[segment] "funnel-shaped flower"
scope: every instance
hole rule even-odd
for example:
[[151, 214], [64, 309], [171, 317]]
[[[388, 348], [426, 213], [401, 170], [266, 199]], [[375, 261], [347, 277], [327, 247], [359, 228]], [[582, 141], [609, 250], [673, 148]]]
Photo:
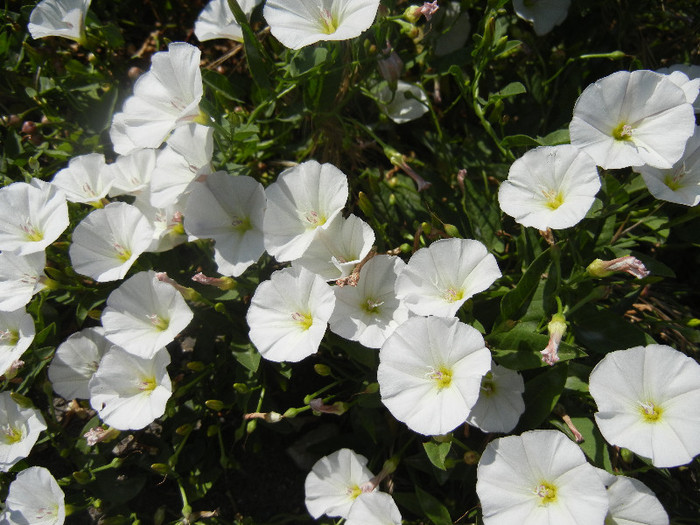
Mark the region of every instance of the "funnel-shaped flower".
[[3, 375], [14, 362], [19, 359], [22, 355], [30, 346], [35, 336], [35, 326], [32, 316], [27, 313], [23, 307], [17, 310], [5, 312], [0, 310], [0, 375]]
[[605, 521], [605, 525], [669, 525], [668, 515], [654, 493], [643, 483], [639, 480], [620, 475], [613, 475], [601, 469], [595, 469], [606, 486], [609, 499], [609, 511]]
[[[194, 30], [195, 34], [200, 42], [214, 39], [223, 38], [239, 41], [243, 41], [242, 29], [236, 21], [234, 16], [228, 4], [228, 0], [210, 0], [206, 7], [204, 8], [195, 22]], [[239, 0], [239, 5], [244, 13], [248, 16], [252, 13], [256, 6], [260, 4], [262, 0]]]
[[170, 361], [170, 356], [165, 348], [158, 349], [150, 358], [138, 357], [114, 345], [104, 356], [97, 371], [92, 378], [89, 385], [90, 401], [91, 405], [98, 413], [103, 422], [119, 430], [140, 429], [148, 425], [164, 413], [166, 404], [172, 393], [172, 384], [166, 368]]
[[335, 297], [330, 286], [319, 277], [303, 268], [287, 268], [273, 273], [269, 280], [259, 284], [252, 299], [247, 315], [247, 321], [250, 328], [250, 339], [264, 358], [274, 361], [297, 362], [316, 352], [324, 335], [335, 304]]
[[43, 251], [60, 236], [69, 224], [68, 209], [64, 194], [54, 186], [39, 179], [33, 179], [31, 183], [17, 182], [4, 187], [0, 189], [0, 251], [23, 255]]
[[549, 32], [556, 26], [560, 24], [566, 19], [571, 0], [513, 0], [513, 6], [517, 16], [525, 20], [533, 23], [534, 29], [537, 35], [541, 36]]
[[668, 75], [671, 80], [683, 90], [686, 95], [687, 101], [693, 104], [695, 113], [700, 113], [700, 95], [698, 91], [700, 87], [700, 65], [695, 65], [677, 64], [667, 68], [660, 68], [655, 72]]
[[589, 383], [590, 392], [599, 408], [595, 418], [602, 435], [609, 443], [626, 448], [639, 455], [650, 458], [655, 467], [670, 467], [687, 464], [700, 452], [700, 366], [695, 360], [665, 345], [652, 344], [645, 347], [636, 347], [607, 354], [592, 371]]
[[332, 164], [321, 164], [312, 160], [288, 169], [281, 173], [276, 182], [267, 187], [266, 192], [268, 203], [264, 218], [265, 249], [279, 261], [291, 261], [301, 257], [314, 239], [318, 228], [327, 229], [333, 218], [340, 213], [348, 198], [348, 185], [347, 176]]
[[85, 32], [84, 27], [85, 19], [91, 0], [43, 0], [32, 10], [27, 28], [34, 39], [43, 38], [49, 36], [57, 36], [73, 40], [79, 43], [85, 43]]
[[70, 160], [68, 166], [56, 173], [51, 183], [65, 192], [67, 200], [78, 203], [90, 203], [97, 202], [107, 195], [111, 187], [112, 182], [105, 172], [106, 165], [104, 155], [93, 153], [74, 157]]
[[104, 175], [111, 183], [110, 196], [129, 195], [137, 195], [148, 188], [152, 173], [155, 168], [156, 158], [156, 150], [145, 148], [135, 150], [128, 154], [119, 156], [114, 163], [105, 166], [104, 171]]
[[523, 399], [524, 383], [522, 376], [517, 372], [492, 363], [491, 370], [482, 378], [478, 401], [471, 410], [467, 419], [467, 423], [478, 428], [484, 432], [509, 432], [515, 427], [520, 417], [525, 412], [525, 404]]
[[0, 397], [0, 471], [7, 472], [14, 465], [22, 459], [28, 456], [38, 438], [40, 433], [47, 428], [41, 412], [33, 408], [22, 408], [17, 402], [12, 399], [10, 392], [1, 392]]
[[10, 484], [9, 492], [5, 503], [6, 507], [1, 517], [3, 524], [12, 525], [63, 525], [65, 518], [65, 511], [64, 494], [55, 479], [46, 468], [34, 466], [26, 469], [19, 473], [14, 481]]
[[388, 494], [383, 492], [376, 491], [368, 493], [363, 493], [358, 496], [350, 508], [345, 525], [401, 525], [402, 521], [402, 517], [398, 508], [392, 497]]
[[428, 248], [422, 248], [415, 253], [397, 279], [395, 287], [397, 297], [406, 302], [409, 309], [418, 315], [434, 315], [444, 317], [454, 316], [463, 303], [472, 296], [487, 289], [501, 274], [494, 256], [489, 254], [485, 246], [479, 241], [453, 238], [435, 241]]
[[391, 90], [388, 85], [384, 85], [379, 91], [377, 97], [380, 102], [380, 109], [393, 121], [398, 124], [402, 124], [419, 118], [429, 111], [428, 106], [428, 99], [423, 89], [416, 85], [399, 80], [395, 90]]
[[16, 255], [6, 252], [0, 252], [0, 311], [12, 311], [23, 307], [30, 301], [33, 295], [46, 288], [44, 272], [46, 261], [45, 253], [41, 251], [24, 256]]
[[569, 130], [572, 144], [589, 154], [600, 167], [611, 169], [645, 165], [668, 170], [682, 156], [687, 140], [694, 132], [695, 120], [692, 104], [688, 103], [684, 91], [666, 76], [647, 70], [640, 70], [631, 72], [620, 71], [599, 80], [587, 87], [576, 102]]
[[377, 375], [382, 401], [392, 414], [414, 431], [426, 435], [438, 435], [447, 433], [465, 421], [470, 411], [478, 399], [482, 378], [490, 368], [491, 356], [480, 333], [472, 327], [460, 322], [457, 318], [414, 317], [402, 324], [387, 338], [380, 351]]
[[603, 524], [608, 510], [608, 499], [604, 485], [594, 467], [587, 463], [584, 454], [578, 446], [559, 431], [549, 430], [535, 430], [524, 433], [520, 436], [510, 436], [493, 440], [486, 448], [478, 464], [476, 490], [482, 506], [484, 525], [542, 524], [581, 525]]
[[596, 165], [589, 155], [570, 145], [561, 145], [548, 147], [539, 147], [526, 153], [512, 164], [508, 177], [500, 186], [498, 198], [501, 209], [523, 226], [536, 228], [540, 230], [569, 228], [582, 220], [592, 205], [601, 184]]
[[379, 0], [267, 0], [263, 13], [273, 35], [286, 47], [296, 49], [321, 41], [338, 40], [345, 40], [357, 37], [373, 24], [379, 5]]

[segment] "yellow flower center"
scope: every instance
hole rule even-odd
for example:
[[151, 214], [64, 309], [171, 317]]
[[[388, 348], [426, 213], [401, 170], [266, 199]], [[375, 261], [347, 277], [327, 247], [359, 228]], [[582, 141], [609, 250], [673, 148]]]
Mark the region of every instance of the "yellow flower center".
[[650, 401], [640, 403], [639, 409], [645, 422], [652, 423], [659, 421], [662, 415], [663, 411], [661, 407], [656, 405]]
[[150, 393], [154, 391], [157, 385], [156, 379], [153, 375], [149, 377], [141, 378], [141, 381], [139, 385], [139, 390], [144, 391], [142, 392]]
[[304, 219], [307, 223], [307, 229], [314, 229], [325, 224], [327, 220], [325, 216], [313, 210], [308, 212], [304, 215]]
[[301, 328], [304, 331], [308, 330], [312, 326], [313, 322], [312, 316], [310, 312], [302, 313], [298, 312], [294, 312], [291, 317]]
[[21, 227], [24, 232], [25, 240], [32, 242], [38, 242], [44, 239], [44, 235], [45, 234], [29, 223]]
[[666, 174], [663, 181], [666, 186], [673, 191], [676, 191], [682, 188], [682, 181], [685, 174], [681, 172], [674, 175], [670, 174]]
[[124, 262], [128, 261], [131, 257], [132, 253], [130, 249], [126, 248], [116, 241], [113, 241], [112, 245], [115, 251], [118, 260]]
[[21, 441], [24, 437], [22, 430], [18, 427], [8, 426], [0, 431], [0, 439], [4, 444], [9, 445], [17, 443]]
[[442, 366], [438, 369], [429, 366], [429, 370], [427, 377], [435, 382], [438, 389], [441, 390], [450, 386], [452, 379], [452, 372], [448, 367]]
[[152, 314], [147, 316], [153, 326], [159, 331], [165, 331], [169, 326], [169, 320], [162, 318], [156, 314]]
[[321, 31], [326, 34], [330, 34], [334, 33], [337, 29], [338, 25], [338, 20], [333, 16], [329, 10], [322, 7], [320, 7], [321, 25]]
[[562, 191], [548, 190], [542, 190], [543, 195], [546, 200], [546, 206], [552, 210], [556, 210], [562, 205], [564, 201], [564, 197]]
[[19, 339], [19, 335], [17, 331], [9, 329], [0, 332], [0, 343], [2, 343], [11, 346], [15, 345]]
[[557, 490], [556, 486], [548, 482], [542, 481], [536, 488], [533, 492], [540, 498], [540, 505], [545, 506], [557, 500]]
[[459, 301], [464, 297], [464, 291], [460, 289], [456, 290], [451, 287], [443, 291], [442, 296], [446, 301], [451, 303]]
[[347, 489], [347, 493], [350, 498], [354, 500], [355, 499], [361, 494], [362, 494], [362, 489], [357, 485], [353, 485], [355, 486], [350, 487]]
[[372, 298], [367, 298], [365, 303], [362, 306], [363, 310], [368, 313], [379, 313], [379, 307], [385, 303], [382, 301], [378, 301]]
[[631, 125], [621, 122], [617, 127], [612, 130], [612, 135], [615, 140], [622, 141], [629, 141], [632, 139], [632, 135], [634, 130]]
[[238, 218], [240, 217], [234, 217], [232, 221], [232, 226], [233, 230], [238, 232], [242, 234], [252, 229], [252, 225], [248, 217]]
[[493, 375], [490, 371], [482, 378], [481, 389], [481, 394], [485, 396], [490, 396], [494, 395], [496, 388], [495, 384], [493, 381]]

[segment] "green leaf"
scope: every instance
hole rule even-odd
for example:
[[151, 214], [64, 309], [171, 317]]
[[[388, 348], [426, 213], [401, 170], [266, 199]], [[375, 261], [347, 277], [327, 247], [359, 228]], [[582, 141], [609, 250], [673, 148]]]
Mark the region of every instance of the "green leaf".
[[549, 415], [558, 401], [563, 390], [567, 377], [567, 365], [559, 363], [526, 382], [525, 387], [524, 399], [526, 408], [525, 412], [521, 417], [518, 427], [520, 431], [524, 431], [538, 427]]
[[544, 146], [551, 146], [570, 143], [570, 139], [569, 132], [568, 128], [564, 128], [553, 132], [545, 136], [538, 139], [539, 143]]
[[446, 507], [437, 499], [416, 485], [416, 497], [422, 510], [434, 525], [452, 525], [452, 520]]
[[576, 338], [587, 350], [597, 353], [606, 353], [616, 350], [639, 346], [644, 346], [655, 341], [641, 329], [627, 321], [620, 315], [607, 309], [599, 310], [591, 305], [586, 305], [576, 312], [571, 320]]
[[233, 354], [235, 358], [239, 363], [252, 372], [257, 372], [261, 359], [261, 355], [251, 346], [247, 350], [242, 352], [238, 351], [234, 351]]
[[429, 441], [424, 443], [423, 444], [424, 448], [429, 459], [433, 465], [442, 470], [446, 470], [445, 464], [445, 460], [451, 448], [451, 442], [438, 443], [433, 441]]
[[501, 141], [501, 146], [505, 148], [520, 147], [535, 147], [540, 146], [540, 143], [535, 139], [527, 135], [522, 134], [513, 135], [504, 137]]
[[512, 82], [496, 93], [491, 95], [488, 99], [497, 98], [505, 98], [514, 96], [528, 92], [525, 87], [522, 83], [518, 82]]
[[534, 260], [527, 269], [514, 289], [505, 294], [501, 301], [501, 318], [503, 321], [511, 319], [517, 320], [527, 311], [527, 307], [537, 289], [543, 274], [547, 269], [551, 261], [550, 258], [549, 249], [547, 249]]
[[244, 47], [250, 72], [253, 79], [258, 86], [265, 91], [272, 93], [274, 90], [270, 79], [274, 77], [274, 72], [269, 57], [251, 27], [246, 16], [240, 7], [237, 0], [228, 0], [228, 4], [237, 22], [241, 27], [244, 40]]

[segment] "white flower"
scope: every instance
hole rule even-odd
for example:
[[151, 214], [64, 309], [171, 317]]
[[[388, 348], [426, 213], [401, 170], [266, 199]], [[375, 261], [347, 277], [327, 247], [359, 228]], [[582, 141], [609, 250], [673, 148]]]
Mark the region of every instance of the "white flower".
[[393, 331], [409, 317], [409, 311], [405, 304], [397, 299], [394, 292], [394, 285], [398, 275], [406, 264], [396, 256], [378, 255], [368, 261], [361, 269], [359, 281], [356, 286], [335, 287], [336, 306], [329, 322], [331, 331], [347, 339], [357, 341], [370, 348], [379, 348]]
[[26, 469], [19, 473], [14, 481], [10, 484], [9, 491], [5, 504], [6, 508], [2, 516], [2, 523], [9, 525], [62, 525], [65, 520], [65, 511], [64, 494], [55, 479], [46, 468], [34, 466]]
[[215, 242], [215, 253], [219, 274], [237, 277], [258, 260], [265, 250], [263, 238], [263, 219], [266, 206], [266, 199], [263, 186], [253, 178], [246, 176], [231, 176], [224, 172], [216, 172], [207, 176], [203, 182], [197, 182], [192, 185], [185, 209], [185, 228], [188, 233], [198, 238], [212, 238]]
[[513, 5], [517, 16], [525, 20], [533, 23], [534, 29], [537, 35], [541, 36], [549, 32], [556, 26], [560, 24], [566, 19], [571, 0], [513, 0]]
[[478, 399], [482, 378], [490, 368], [491, 356], [480, 333], [472, 327], [460, 322], [457, 318], [414, 317], [399, 326], [387, 339], [380, 350], [377, 376], [382, 401], [395, 418], [405, 423], [411, 430], [426, 435], [439, 435], [447, 433], [465, 421], [470, 411]]
[[43, 38], [49, 36], [57, 36], [73, 40], [79, 43], [85, 43], [85, 32], [84, 27], [85, 19], [91, 0], [43, 0], [32, 10], [27, 28], [34, 39]]
[[467, 419], [467, 423], [478, 428], [484, 432], [509, 432], [515, 427], [520, 417], [525, 412], [525, 404], [523, 399], [524, 383], [522, 376], [517, 372], [493, 363], [491, 369], [482, 380], [478, 400], [471, 410]]
[[302, 266], [321, 277], [327, 281], [333, 281], [349, 276], [355, 267], [369, 252], [375, 240], [374, 232], [368, 224], [357, 216], [351, 214], [346, 218], [338, 215], [328, 224], [327, 228], [317, 228], [315, 237], [301, 258], [294, 260], [291, 266]]
[[60, 170], [54, 177], [51, 183], [63, 191], [70, 202], [83, 203], [96, 203], [106, 196], [111, 188], [112, 183], [105, 171], [106, 165], [104, 155], [92, 153], [72, 158], [69, 162], [68, 167]]
[[428, 111], [428, 99], [423, 89], [416, 85], [399, 80], [397, 83], [396, 90], [392, 91], [387, 84], [383, 84], [377, 95], [380, 105], [380, 109], [393, 121], [398, 124], [402, 124], [419, 118]]
[[123, 278], [141, 253], [147, 250], [152, 243], [154, 232], [146, 217], [135, 206], [122, 202], [113, 202], [104, 208], [93, 211], [78, 224], [73, 233], [69, 254], [75, 271], [101, 282], [118, 280]]
[[595, 162], [586, 153], [571, 145], [539, 147], [529, 151], [511, 165], [507, 179], [500, 185], [498, 198], [501, 209], [523, 226], [536, 228], [540, 230], [569, 228], [575, 225], [583, 219], [593, 203], [601, 184]]
[[535, 430], [524, 433], [520, 436], [510, 436], [497, 439], [489, 443], [481, 457], [477, 470], [476, 490], [482, 506], [484, 525], [512, 525], [517, 524], [540, 525], [602, 525], [608, 510], [608, 499], [605, 488], [594, 467], [587, 463], [584, 454], [578, 446], [559, 431], [549, 430]]
[[454, 1], [449, 1], [446, 6], [443, 4], [436, 15], [436, 19], [433, 23], [433, 30], [438, 32], [434, 47], [434, 52], [436, 56], [445, 56], [462, 48], [469, 39], [471, 32], [471, 22], [469, 13], [467, 9], [462, 10], [460, 2]]
[[170, 361], [170, 356], [165, 348], [160, 348], [148, 358], [140, 357], [114, 345], [103, 357], [97, 371], [89, 382], [90, 405], [98, 412], [103, 422], [119, 430], [135, 430], [143, 428], [164, 414], [166, 404], [172, 393], [172, 384], [166, 368]]
[[150, 358], [160, 349], [172, 342], [179, 332], [186, 328], [194, 316], [182, 296], [172, 285], [159, 281], [152, 270], [134, 274], [108, 296], [107, 305], [102, 314], [102, 323], [105, 329], [105, 337], [127, 351], [143, 358]]
[[189, 240], [195, 240], [186, 234], [183, 224], [183, 214], [184, 206], [179, 203], [172, 204], [161, 208], [155, 207], [151, 204], [148, 192], [142, 192], [134, 201], [133, 205], [141, 211], [148, 221], [153, 231], [153, 239], [146, 252], [162, 252], [167, 251]]
[[655, 198], [688, 206], [697, 206], [700, 202], [700, 127], [696, 125], [694, 134], [688, 141], [682, 157], [669, 169], [660, 169], [644, 166], [634, 168], [636, 172], [641, 174], [650, 192]]
[[137, 80], [134, 86], [134, 94], [124, 102], [122, 113], [115, 114], [111, 135], [117, 152], [121, 154], [129, 153], [131, 146], [143, 148], [158, 148], [174, 128], [191, 122], [200, 116], [199, 104], [203, 91], [200, 67], [200, 50], [191, 45], [183, 42], [176, 42], [170, 44], [167, 52], [158, 52], [153, 55], [151, 68]]
[[363, 493], [358, 496], [350, 508], [345, 525], [401, 525], [402, 521], [402, 517], [398, 508], [392, 497], [388, 494], [376, 490], [375, 492]]
[[7, 252], [13, 252], [19, 255], [24, 255], [42, 251], [59, 237], [69, 224], [68, 209], [65, 196], [55, 187], [39, 179], [33, 179], [31, 183], [17, 182], [4, 187], [0, 189], [0, 251]]
[[35, 294], [45, 288], [47, 279], [44, 275], [44, 270], [46, 259], [44, 251], [22, 256], [5, 252], [0, 253], [0, 311], [12, 311], [21, 308], [27, 304]]
[[[200, 42], [220, 38], [225, 38], [237, 41], [243, 41], [242, 29], [238, 24], [228, 4], [228, 0], [210, 0], [206, 7], [204, 8], [195, 22], [194, 31]], [[244, 13], [248, 16], [252, 13], [256, 6], [260, 4], [262, 0], [239, 0], [239, 5]]]
[[672, 81], [677, 85], [682, 88], [686, 95], [687, 101], [693, 104], [695, 113], [700, 113], [700, 98], [699, 94], [700, 84], [700, 66], [694, 65], [677, 64], [670, 67], [656, 70], [656, 73], [667, 74]]
[[347, 176], [332, 164], [321, 164], [312, 160], [288, 169], [280, 174], [277, 181], [266, 188], [268, 204], [265, 213], [263, 227], [266, 250], [280, 262], [296, 260], [302, 256], [313, 240], [318, 228], [327, 229], [334, 217], [340, 213], [348, 198], [348, 185]]
[[0, 311], [0, 375], [4, 375], [14, 362], [19, 359], [22, 355], [30, 346], [35, 336], [35, 327], [33, 317], [28, 314], [23, 307], [14, 311]]
[[606, 487], [609, 500], [609, 511], [605, 521], [605, 525], [669, 525], [668, 515], [659, 501], [651, 490], [641, 481], [621, 475], [613, 475], [601, 469], [595, 469]]
[[439, 240], [413, 254], [408, 263], [397, 279], [395, 287], [397, 297], [406, 303], [409, 309], [417, 315], [434, 315], [444, 317], [454, 316], [464, 302], [475, 294], [487, 289], [501, 274], [494, 256], [489, 253], [483, 244], [475, 240], [453, 238]]
[[379, 5], [379, 0], [268, 0], [265, 5], [263, 15], [270, 27], [271, 32], [286, 48], [297, 49], [320, 41], [335, 40], [345, 40], [357, 37], [373, 24]]
[[572, 144], [589, 154], [600, 167], [611, 169], [645, 165], [668, 169], [681, 157], [688, 139], [694, 131], [695, 119], [692, 106], [687, 100], [684, 91], [666, 76], [646, 70], [629, 72], [620, 71], [599, 80], [587, 87], [576, 102], [569, 130]]
[[252, 299], [246, 318], [250, 329], [250, 339], [264, 358], [273, 361], [297, 362], [316, 352], [324, 335], [335, 304], [335, 297], [330, 286], [319, 277], [303, 268], [287, 268], [273, 273], [269, 280], [259, 284]]
[[598, 408], [595, 418], [602, 435], [609, 443], [626, 448], [639, 455], [650, 458], [655, 467], [670, 467], [687, 464], [700, 452], [700, 365], [693, 359], [665, 345], [652, 344], [645, 347], [640, 346], [607, 354], [596, 366], [590, 375], [589, 388]]
[[69, 336], [63, 343], [59, 345], [48, 369], [48, 375], [55, 392], [66, 400], [79, 399], [86, 399], [90, 397], [88, 386], [90, 380], [97, 370], [102, 357], [112, 345], [104, 336], [104, 329], [100, 327], [92, 327], [84, 329]]
[[109, 192], [109, 196], [130, 195], [137, 195], [144, 190], [148, 188], [152, 173], [155, 168], [156, 158], [156, 149], [143, 148], [135, 150], [126, 155], [120, 155], [115, 162], [104, 167], [104, 176], [111, 181], [111, 188]]
[[338, 517], [347, 518], [350, 509], [357, 497], [363, 493], [362, 486], [368, 482], [374, 475], [366, 468], [367, 458], [349, 449], [344, 448], [322, 458], [315, 463], [305, 481], [305, 504], [311, 516], [318, 520], [324, 514], [330, 517]]
[[0, 392], [0, 471], [7, 472], [18, 462], [29, 455], [41, 432], [47, 428], [41, 412], [33, 408], [22, 408], [12, 398], [10, 392]]

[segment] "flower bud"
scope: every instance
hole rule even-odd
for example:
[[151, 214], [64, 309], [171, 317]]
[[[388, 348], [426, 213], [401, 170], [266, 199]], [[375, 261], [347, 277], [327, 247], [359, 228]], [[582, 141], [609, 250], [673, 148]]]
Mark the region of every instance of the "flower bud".
[[642, 262], [633, 256], [625, 256], [608, 261], [597, 259], [590, 263], [586, 270], [589, 275], [599, 278], [606, 277], [615, 272], [622, 271], [627, 273], [639, 279], [646, 277], [650, 274]]

